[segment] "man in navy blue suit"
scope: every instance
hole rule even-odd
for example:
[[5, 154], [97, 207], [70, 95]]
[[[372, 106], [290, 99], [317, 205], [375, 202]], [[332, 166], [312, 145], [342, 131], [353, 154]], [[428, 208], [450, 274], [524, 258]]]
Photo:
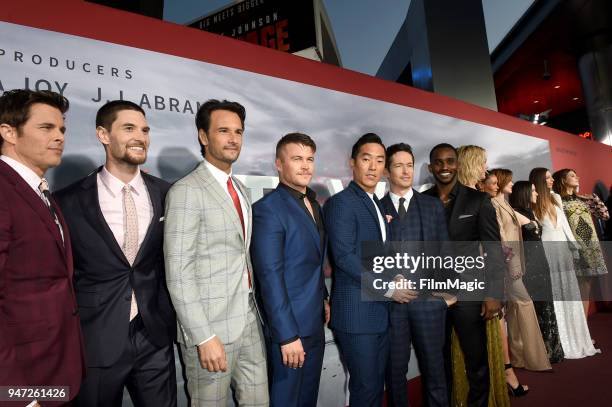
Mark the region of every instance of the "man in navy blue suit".
[[372, 274], [362, 265], [362, 242], [385, 242], [390, 233], [382, 205], [374, 193], [377, 185], [383, 174], [385, 163], [385, 146], [376, 134], [369, 133], [362, 136], [352, 147], [350, 164], [353, 174], [353, 180], [346, 189], [330, 198], [324, 206], [325, 222], [329, 240], [333, 273], [330, 326], [333, 330], [341, 354], [350, 374], [349, 383], [350, 407], [380, 406], [383, 394], [385, 370], [389, 351], [388, 335], [389, 301], [384, 301], [385, 297], [398, 302], [407, 302], [414, 297], [405, 289], [390, 289], [377, 296], [370, 288], [362, 290], [362, 278]]
[[264, 328], [268, 359], [270, 394], [270, 405], [282, 407], [301, 406], [316, 406], [325, 345], [324, 324], [329, 320], [329, 309], [323, 271], [326, 242], [322, 213], [314, 191], [307, 187], [313, 177], [316, 145], [308, 135], [290, 132], [277, 143], [275, 164], [279, 175], [279, 186], [253, 205], [253, 236], [251, 246], [251, 254], [258, 291], [258, 300], [262, 306], [264, 317]]
[[[444, 359], [445, 328], [447, 301], [441, 296], [435, 296], [430, 292], [420, 291], [417, 298], [407, 303], [390, 303], [389, 341], [391, 350], [387, 370], [388, 406], [408, 406], [406, 379], [411, 352], [411, 341], [414, 346], [419, 363], [424, 390], [423, 399], [426, 406], [448, 406]], [[414, 156], [410, 145], [399, 143], [388, 147], [386, 151], [386, 169], [385, 174], [390, 184], [390, 191], [381, 201], [387, 214], [392, 217], [390, 222], [391, 238], [396, 248], [411, 255], [440, 255], [442, 248], [440, 242], [447, 241], [448, 236], [443, 205], [436, 198], [420, 194], [412, 188], [414, 169]], [[428, 270], [422, 270], [413, 275], [419, 278], [435, 278], [435, 274]], [[453, 299], [448, 297], [449, 303]]]

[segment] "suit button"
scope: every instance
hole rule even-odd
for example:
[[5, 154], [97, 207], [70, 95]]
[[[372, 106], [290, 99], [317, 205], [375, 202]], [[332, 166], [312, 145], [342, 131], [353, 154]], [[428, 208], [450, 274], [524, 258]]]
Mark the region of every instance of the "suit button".
[[78, 312], [78, 308], [76, 308], [72, 311], [72, 315], [75, 316], [77, 315], [79, 311]]

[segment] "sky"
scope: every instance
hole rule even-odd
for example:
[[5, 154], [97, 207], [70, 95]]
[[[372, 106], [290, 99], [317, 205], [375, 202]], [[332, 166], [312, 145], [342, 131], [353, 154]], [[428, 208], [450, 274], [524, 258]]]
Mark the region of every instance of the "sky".
[[[343, 64], [345, 68], [371, 75], [376, 73], [405, 18], [411, 0], [322, 0], [330, 19]], [[533, 2], [533, 0], [483, 0], [483, 8], [490, 52], [494, 49]], [[226, 0], [166, 0], [164, 7], [164, 20], [184, 24], [234, 2]]]

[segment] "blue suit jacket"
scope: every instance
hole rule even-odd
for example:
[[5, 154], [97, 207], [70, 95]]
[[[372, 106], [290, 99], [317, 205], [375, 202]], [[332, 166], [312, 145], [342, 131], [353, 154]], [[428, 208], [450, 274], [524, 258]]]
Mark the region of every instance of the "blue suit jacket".
[[[362, 296], [361, 286], [363, 277], [374, 276], [371, 272], [365, 270], [362, 263], [362, 242], [371, 241], [382, 242], [379, 220], [374, 205], [368, 194], [352, 181], [346, 189], [331, 197], [324, 206], [325, 222], [327, 229], [330, 251], [330, 258], [333, 269], [333, 280], [331, 298], [331, 316], [330, 327], [341, 332], [359, 334], [371, 334], [385, 332], [388, 326], [388, 301], [384, 301], [384, 297], [367, 299], [367, 292]], [[387, 237], [390, 233], [389, 227], [385, 221]], [[379, 209], [384, 217], [384, 209], [380, 204]]]
[[276, 343], [282, 343], [294, 337], [305, 337], [320, 332], [324, 319], [323, 303], [326, 296], [323, 269], [326, 245], [321, 246], [321, 239], [314, 222], [288, 191], [280, 186], [252, 205], [253, 221], [251, 248], [251, 255], [257, 287], [258, 301], [262, 306], [264, 322], [264, 329], [266, 336]]

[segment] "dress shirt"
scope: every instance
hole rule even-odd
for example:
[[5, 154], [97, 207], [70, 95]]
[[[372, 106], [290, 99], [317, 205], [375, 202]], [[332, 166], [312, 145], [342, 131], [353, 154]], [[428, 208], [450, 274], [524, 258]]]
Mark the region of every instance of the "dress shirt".
[[[204, 162], [207, 168], [220, 185], [227, 195], [232, 202], [232, 199], [227, 187], [227, 182], [228, 178], [232, 176], [231, 170], [229, 174], [218, 168], [204, 159]], [[249, 224], [248, 207], [248, 202], [234, 181], [232, 179], [232, 182], [237, 193], [239, 198], [244, 220], [244, 229], [245, 235], [248, 229]], [[248, 248], [249, 245], [247, 241], [245, 236], [245, 244]]]
[[18, 161], [12, 158], [5, 155], [0, 155], [0, 159], [3, 161], [19, 174], [26, 183], [33, 189], [37, 196], [39, 196], [45, 203], [45, 199], [42, 195], [39, 189], [39, 186], [42, 180], [34, 171], [25, 165]]
[[386, 220], [383, 216], [378, 206], [374, 200], [374, 195], [375, 194], [366, 192], [369, 197], [371, 200], [375, 208], [379, 221], [379, 226], [381, 231], [382, 241], [385, 242], [387, 237], [386, 236]]
[[397, 212], [399, 213], [399, 202], [400, 198], [404, 198], [405, 199], [404, 206], [407, 213], [410, 203], [410, 202], [413, 196], [413, 190], [411, 187], [406, 194], [402, 196], [396, 194], [392, 192], [389, 192], [390, 197], [393, 204]]
[[124, 239], [124, 222], [123, 199], [123, 189], [125, 185], [129, 186], [135, 203], [138, 220], [138, 247], [143, 242], [152, 219], [153, 213], [152, 206], [145, 183], [140, 172], [127, 184], [112, 175], [104, 166], [97, 176], [98, 197], [101, 211], [119, 246], [123, 249]]
[[[298, 204], [313, 221], [319, 234], [321, 247], [322, 249], [325, 242], [325, 232], [324, 225], [320, 210], [320, 206], [316, 199], [316, 192], [308, 187], [306, 189], [306, 194], [298, 191], [281, 182], [280, 181], [279, 186], [289, 192], [291, 196], [295, 198]], [[313, 211], [312, 215], [303, 200], [308, 199]]]

